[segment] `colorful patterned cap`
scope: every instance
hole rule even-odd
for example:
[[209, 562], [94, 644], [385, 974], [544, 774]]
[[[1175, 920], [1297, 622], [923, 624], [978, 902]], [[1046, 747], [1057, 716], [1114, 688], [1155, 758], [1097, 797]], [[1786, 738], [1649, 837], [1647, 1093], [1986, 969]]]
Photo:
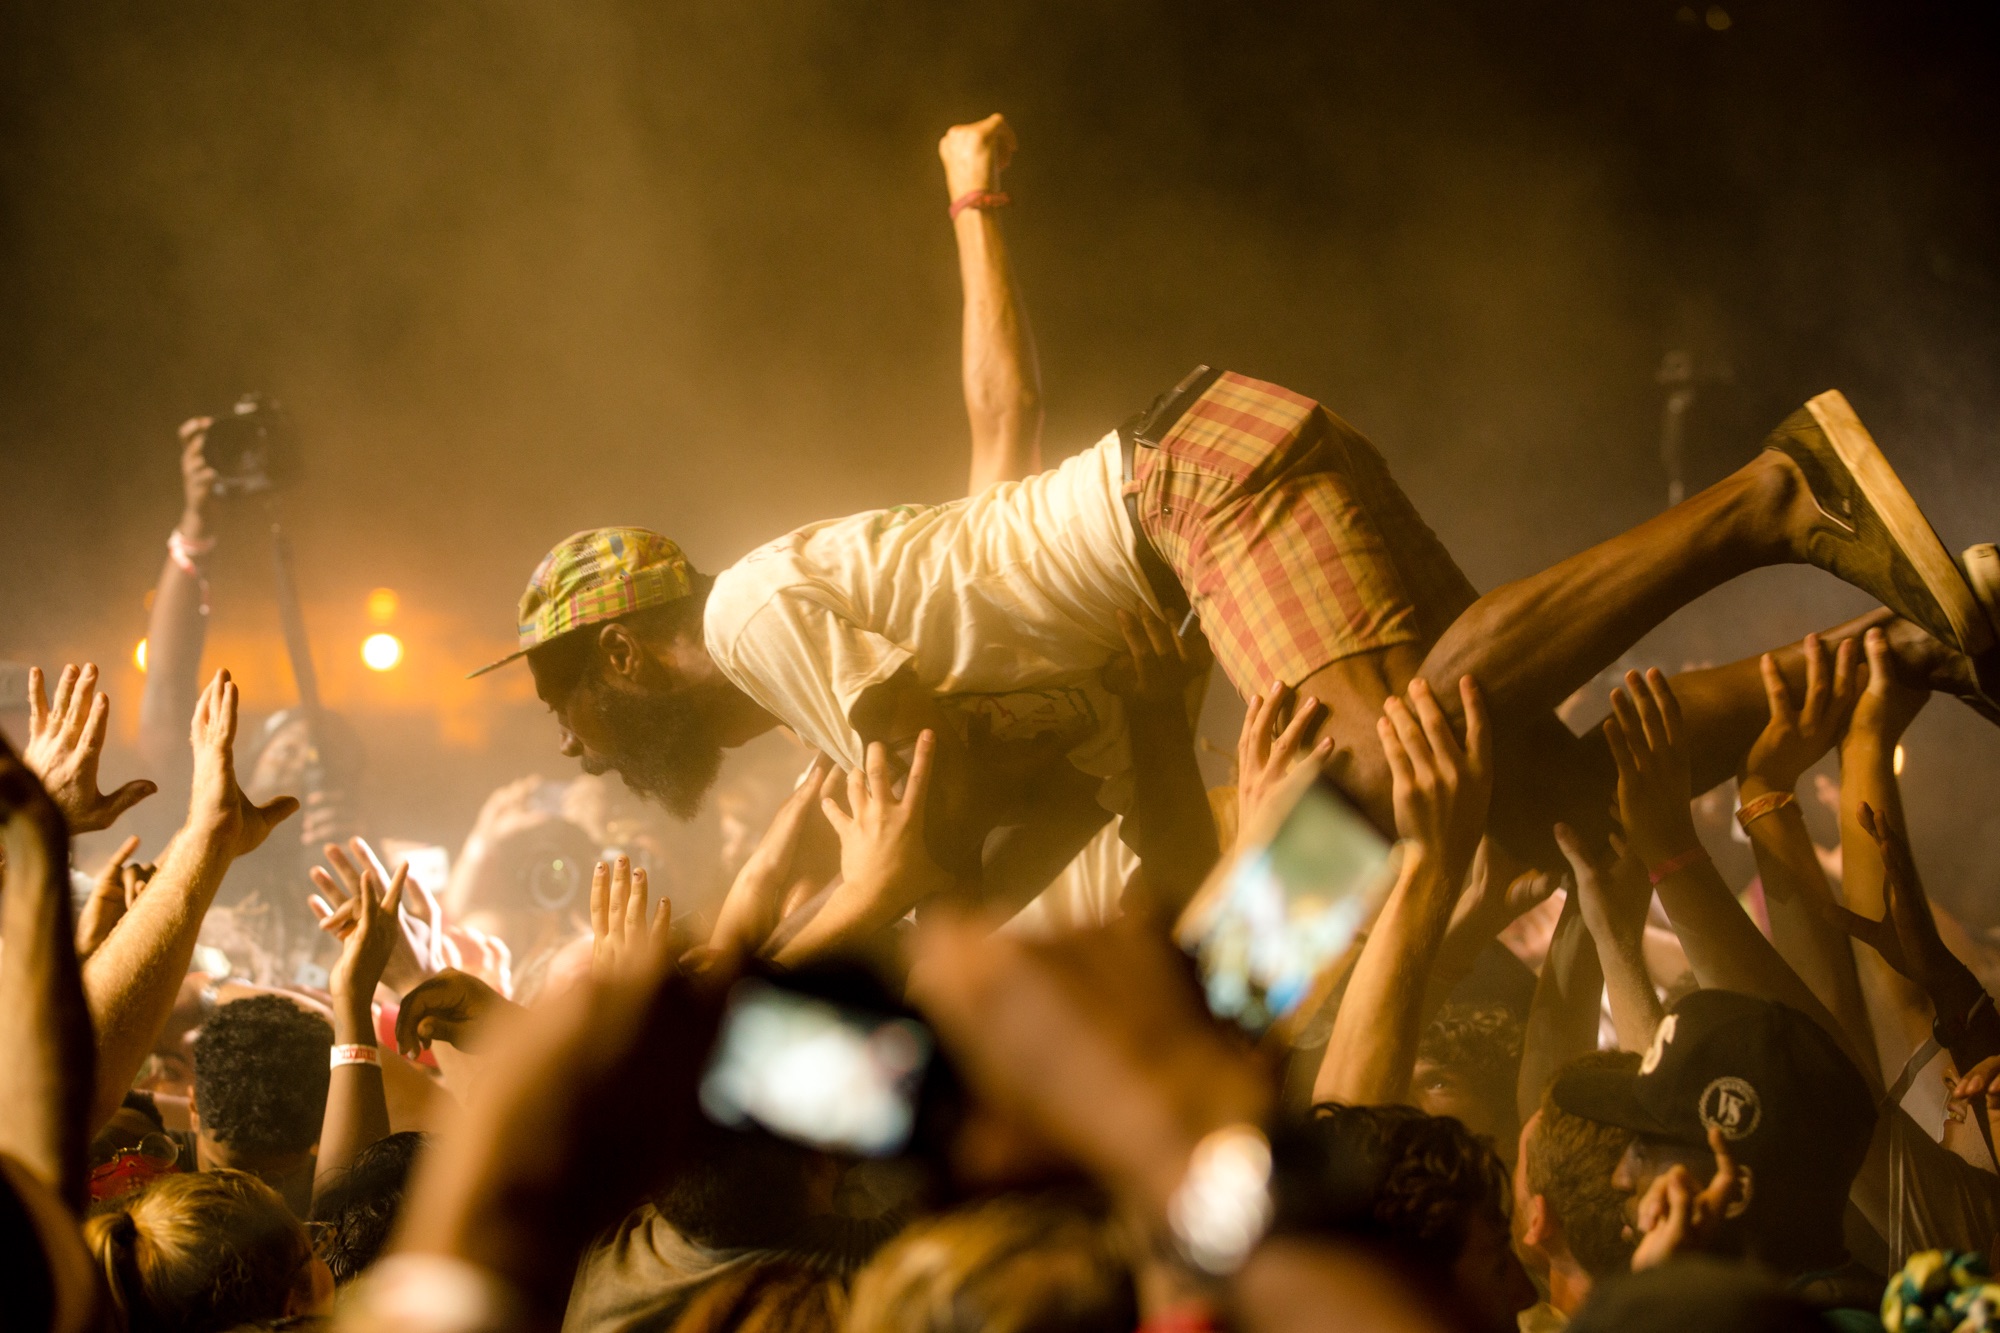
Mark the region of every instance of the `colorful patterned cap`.
[[538, 565], [517, 607], [520, 650], [469, 674], [469, 680], [518, 659], [535, 648], [574, 630], [679, 600], [692, 592], [691, 569], [681, 549], [666, 537], [641, 527], [614, 527], [578, 532], [557, 545]]

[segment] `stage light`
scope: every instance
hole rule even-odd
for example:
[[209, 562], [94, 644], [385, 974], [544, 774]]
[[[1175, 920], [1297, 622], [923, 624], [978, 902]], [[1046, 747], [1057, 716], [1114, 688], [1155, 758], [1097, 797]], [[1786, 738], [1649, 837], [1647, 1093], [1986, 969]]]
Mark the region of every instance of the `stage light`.
[[1903, 774], [1905, 767], [1905, 747], [1899, 743], [1895, 748], [1892, 760], [1892, 769], [1895, 776], [1899, 777]]
[[366, 611], [371, 620], [378, 624], [387, 623], [396, 615], [400, 605], [399, 597], [395, 590], [385, 587], [379, 587], [369, 593], [366, 600]]
[[396, 636], [386, 633], [378, 633], [367, 637], [362, 646], [362, 657], [366, 666], [377, 672], [386, 672], [397, 666], [403, 658], [403, 645]]
[[147, 669], [148, 647], [148, 640], [143, 638], [137, 642], [133, 652], [133, 660], [135, 665], [143, 674]]
[[1725, 9], [1719, 5], [1712, 5], [1707, 8], [1705, 16], [1706, 25], [1713, 31], [1719, 32], [1724, 31], [1731, 27], [1732, 21], [1731, 17]]

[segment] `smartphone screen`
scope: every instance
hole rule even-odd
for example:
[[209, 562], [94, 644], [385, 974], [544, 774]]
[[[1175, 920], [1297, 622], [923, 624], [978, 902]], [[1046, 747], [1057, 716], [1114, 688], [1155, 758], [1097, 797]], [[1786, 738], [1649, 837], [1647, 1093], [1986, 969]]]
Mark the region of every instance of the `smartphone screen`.
[[1252, 830], [1253, 840], [1223, 863], [1192, 904], [1176, 935], [1195, 956], [1211, 1012], [1259, 1034], [1294, 1012], [1309, 996], [1327, 968], [1347, 950], [1377, 909], [1390, 880], [1391, 845], [1336, 792], [1321, 781], [1302, 779], [1284, 788], [1291, 801], [1268, 830]]
[[932, 1033], [915, 1019], [869, 1012], [747, 977], [732, 988], [715, 1049], [699, 1088], [705, 1113], [718, 1124], [739, 1129], [753, 1122], [770, 1132], [807, 1145], [873, 1157], [892, 1157], [907, 1148], [916, 1125], [918, 1093], [936, 1048]]

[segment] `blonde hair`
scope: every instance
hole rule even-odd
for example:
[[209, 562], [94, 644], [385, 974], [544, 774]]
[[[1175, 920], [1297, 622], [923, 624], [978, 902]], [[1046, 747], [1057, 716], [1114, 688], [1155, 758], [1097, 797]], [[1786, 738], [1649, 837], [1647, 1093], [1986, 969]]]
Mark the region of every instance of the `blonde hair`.
[[282, 1315], [312, 1250], [304, 1229], [272, 1187], [244, 1171], [220, 1170], [165, 1176], [84, 1223], [84, 1237], [102, 1273], [121, 1326], [130, 1333], [208, 1333]]
[[1027, 1330], [1060, 1330], [1064, 1333], [1127, 1333], [1138, 1324], [1136, 1295], [1126, 1245], [1110, 1223], [1072, 1202], [1044, 1196], [1008, 1195], [912, 1224], [856, 1274], [851, 1295], [850, 1333], [1022, 1333]]

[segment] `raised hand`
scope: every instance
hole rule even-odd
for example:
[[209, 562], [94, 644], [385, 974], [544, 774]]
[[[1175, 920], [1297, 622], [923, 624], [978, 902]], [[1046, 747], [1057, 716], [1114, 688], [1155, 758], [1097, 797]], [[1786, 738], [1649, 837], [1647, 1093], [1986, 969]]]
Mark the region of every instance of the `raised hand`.
[[736, 876], [718, 913], [710, 945], [725, 952], [751, 953], [762, 947], [779, 925], [788, 892], [800, 878], [800, 849], [810, 822], [821, 815], [818, 808], [822, 784], [833, 768], [825, 756], [817, 754]]
[[822, 786], [821, 808], [841, 841], [841, 870], [846, 885], [872, 896], [890, 921], [931, 893], [950, 887], [951, 877], [932, 860], [923, 838], [923, 823], [935, 746], [935, 734], [927, 729], [918, 735], [902, 798], [895, 797], [887, 747], [877, 741], [868, 745], [863, 766], [845, 775], [846, 810], [834, 798], [842, 779], [831, 773]]
[[1870, 741], [1881, 747], [1893, 747], [1929, 699], [1929, 690], [1906, 683], [1899, 677], [1897, 664], [1884, 630], [1872, 627], [1863, 638], [1868, 667], [1867, 682], [1853, 711], [1849, 727], [1849, 737]]
[[333, 999], [336, 1018], [336, 1041], [372, 1043], [372, 1000], [377, 986], [383, 979], [385, 968], [402, 934], [398, 926], [399, 910], [405, 889], [408, 866], [399, 867], [385, 893], [372, 867], [363, 873], [353, 903], [353, 923], [342, 939], [342, 951], [329, 973], [329, 990]]
[[1211, 650], [1197, 629], [1184, 637], [1149, 610], [1139, 617], [1120, 610], [1116, 617], [1127, 646], [1126, 654], [1113, 658], [1103, 670], [1105, 688], [1140, 706], [1184, 708], [1188, 686], [1204, 672], [1213, 660]]
[[945, 171], [949, 193], [955, 199], [973, 191], [999, 189], [1001, 174], [1018, 148], [1018, 140], [1002, 114], [995, 113], [980, 121], [954, 126], [941, 138], [938, 149]]
[[134, 779], [108, 795], [98, 792], [98, 771], [108, 730], [109, 698], [97, 690], [98, 668], [88, 662], [81, 668], [66, 666], [58, 680], [53, 704], [45, 696], [44, 678], [39, 668], [29, 670], [29, 734], [20, 759], [38, 778], [64, 816], [72, 834], [108, 828], [131, 807], [157, 791], [156, 783]]
[[1840, 643], [1837, 653], [1829, 654], [1817, 635], [1808, 635], [1803, 644], [1807, 675], [1803, 701], [1796, 704], [1772, 654], [1764, 654], [1760, 664], [1770, 712], [1770, 720], [1749, 751], [1743, 769], [1743, 778], [1760, 780], [1774, 791], [1791, 791], [1803, 774], [1839, 740], [1867, 682], [1860, 669], [1861, 645], [1853, 638]]
[[611, 864], [595, 863], [590, 893], [590, 913], [593, 935], [593, 974], [602, 980], [615, 977], [666, 946], [664, 942], [671, 923], [671, 905], [664, 897], [648, 919], [648, 872], [642, 867], [634, 869], [628, 857], [620, 855]]
[[1604, 724], [1604, 733], [1616, 767], [1619, 815], [1631, 851], [1648, 867], [1657, 866], [1698, 846], [1691, 808], [1691, 767], [1684, 741], [1681, 708], [1664, 674], [1655, 668], [1642, 677], [1636, 670], [1627, 673], [1624, 687], [1612, 690], [1612, 714]]
[[[433, 924], [441, 920], [434, 901], [417, 881], [409, 881], [413, 892], [403, 893], [393, 919], [398, 925], [380, 980], [400, 995], [446, 966], [457, 966], [456, 951], [446, 954], [447, 942]], [[314, 866], [308, 874], [318, 891], [307, 900], [322, 930], [344, 942], [356, 925], [364, 883], [371, 874], [378, 887], [385, 873], [378, 858], [363, 838], [355, 837], [346, 848], [329, 843], [322, 850], [330, 869]], [[403, 908], [404, 900], [425, 903], [430, 913], [427, 919]]]
[[76, 946], [79, 960], [88, 958], [104, 941], [150, 880], [156, 869], [154, 865], [127, 865], [128, 860], [140, 845], [140, 839], [135, 835], [127, 837], [96, 877], [91, 893], [77, 919]]
[[262, 844], [273, 828], [300, 809], [296, 797], [280, 796], [261, 806], [250, 801], [238, 784], [233, 751], [238, 723], [239, 691], [226, 670], [219, 671], [204, 690], [196, 706], [191, 729], [194, 763], [189, 825], [222, 842], [232, 858], [242, 856]]
[[206, 537], [208, 509], [214, 499], [220, 474], [205, 458], [206, 431], [213, 425], [213, 419], [205, 416], [189, 419], [180, 426], [178, 434], [183, 444], [181, 463], [184, 497], [184, 511], [177, 528], [186, 540], [199, 541]]
[[1466, 740], [1462, 744], [1427, 683], [1419, 677], [1410, 684], [1408, 705], [1395, 696], [1386, 701], [1376, 727], [1392, 776], [1392, 800], [1398, 834], [1410, 843], [1412, 854], [1433, 859], [1455, 891], [1484, 834], [1492, 786], [1490, 737], [1481, 693], [1470, 675], [1458, 682], [1466, 721]]
[[1252, 696], [1239, 736], [1237, 754], [1238, 839], [1253, 826], [1268, 795], [1306, 758], [1324, 765], [1333, 755], [1334, 743], [1330, 736], [1312, 740], [1315, 729], [1325, 719], [1325, 706], [1312, 695], [1300, 700], [1290, 687], [1275, 682], [1268, 694]]
[[1599, 855], [1570, 825], [1558, 823], [1554, 831], [1556, 842], [1571, 866], [1579, 897], [1579, 907], [1592, 936], [1635, 946], [1643, 935], [1654, 892], [1643, 865], [1614, 843], [1614, 859]]

